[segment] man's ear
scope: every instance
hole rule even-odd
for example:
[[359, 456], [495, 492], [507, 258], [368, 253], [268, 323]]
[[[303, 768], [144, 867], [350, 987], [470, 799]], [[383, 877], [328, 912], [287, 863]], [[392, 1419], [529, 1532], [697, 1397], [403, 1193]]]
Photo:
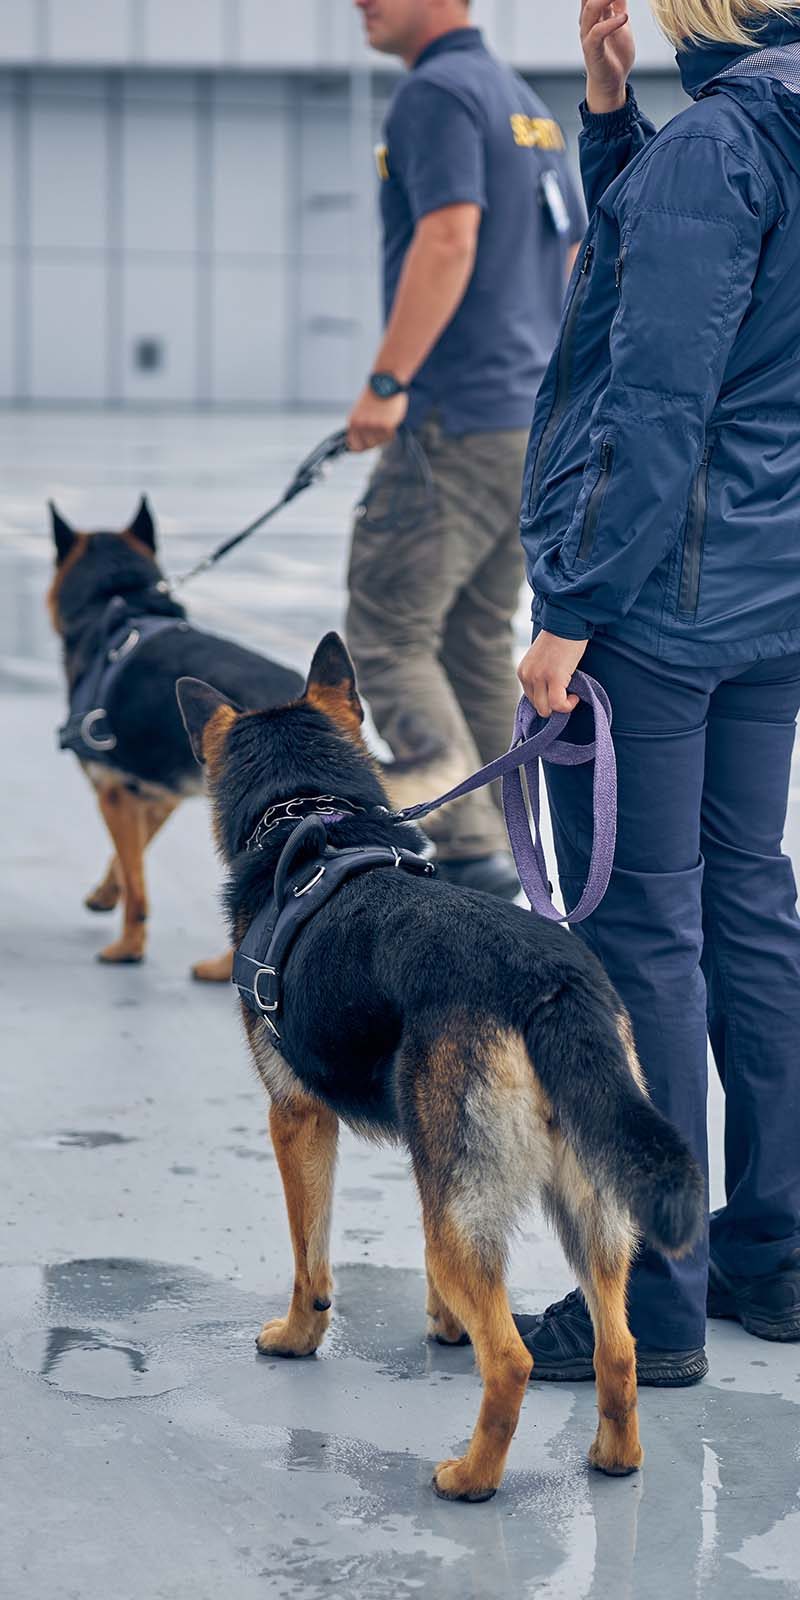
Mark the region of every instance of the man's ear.
[[241, 709], [210, 685], [193, 677], [181, 677], [176, 684], [176, 692], [179, 707], [195, 758], [200, 765], [205, 765], [204, 737], [210, 722], [224, 710], [225, 715], [219, 715], [220, 731], [234, 721]]
[[364, 711], [357, 691], [354, 667], [344, 643], [336, 632], [330, 632], [322, 639], [313, 656], [304, 692], [306, 700], [349, 731], [357, 729], [363, 721]]
[[53, 502], [48, 502], [51, 518], [52, 531], [56, 548], [57, 561], [59, 565], [64, 561], [71, 550], [78, 536], [72, 528], [61, 515]]
[[142, 495], [134, 520], [126, 531], [132, 535], [154, 553], [156, 548], [156, 533], [154, 521], [146, 495]]

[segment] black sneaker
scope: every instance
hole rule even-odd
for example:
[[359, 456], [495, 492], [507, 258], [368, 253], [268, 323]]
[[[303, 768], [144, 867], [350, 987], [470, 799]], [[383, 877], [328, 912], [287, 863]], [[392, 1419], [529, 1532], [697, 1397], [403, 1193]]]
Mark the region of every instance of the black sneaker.
[[[576, 1289], [538, 1315], [515, 1315], [514, 1321], [525, 1345], [534, 1358], [533, 1381], [594, 1381], [594, 1332], [589, 1312], [582, 1292]], [[640, 1386], [684, 1387], [696, 1384], [709, 1372], [704, 1348], [680, 1351], [643, 1349], [640, 1345], [637, 1349], [637, 1379]]]
[[513, 901], [522, 890], [512, 856], [506, 852], [499, 851], [489, 855], [471, 858], [448, 860], [437, 859], [437, 876], [458, 886], [481, 890]]
[[756, 1278], [729, 1277], [712, 1259], [709, 1265], [707, 1313], [710, 1318], [738, 1320], [748, 1333], [763, 1339], [782, 1342], [800, 1341], [800, 1251], [795, 1251], [774, 1274]]

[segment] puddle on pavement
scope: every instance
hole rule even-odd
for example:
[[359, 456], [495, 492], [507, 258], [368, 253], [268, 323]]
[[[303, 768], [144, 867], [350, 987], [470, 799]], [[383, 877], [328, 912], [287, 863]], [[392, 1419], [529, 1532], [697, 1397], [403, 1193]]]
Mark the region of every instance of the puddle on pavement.
[[66, 1392], [105, 1399], [121, 1399], [160, 1395], [175, 1389], [187, 1380], [186, 1369], [162, 1357], [158, 1350], [151, 1351], [144, 1345], [128, 1343], [103, 1334], [98, 1330], [67, 1327], [53, 1327], [35, 1338], [27, 1350], [31, 1356], [40, 1348], [38, 1371], [47, 1383]]
[[68, 1148], [91, 1150], [112, 1146], [126, 1145], [137, 1141], [133, 1136], [127, 1136], [108, 1130], [65, 1130], [54, 1134], [34, 1137], [20, 1141], [26, 1148], [45, 1150]]
[[[423, 1274], [415, 1270], [351, 1263], [335, 1268], [335, 1315], [324, 1348], [333, 1357], [350, 1355], [375, 1365], [379, 1372], [398, 1381], [413, 1379], [428, 1380], [433, 1373], [471, 1373], [474, 1368], [474, 1355], [470, 1348], [442, 1347], [426, 1339], [425, 1282]], [[366, 1238], [366, 1230], [353, 1230], [353, 1237]]]
[[106, 1399], [125, 1399], [161, 1395], [184, 1385], [190, 1376], [196, 1346], [208, 1355], [229, 1345], [233, 1335], [255, 1319], [241, 1292], [191, 1269], [131, 1258], [89, 1258], [44, 1266], [34, 1309], [37, 1327], [17, 1340], [14, 1354], [19, 1365], [64, 1392]]

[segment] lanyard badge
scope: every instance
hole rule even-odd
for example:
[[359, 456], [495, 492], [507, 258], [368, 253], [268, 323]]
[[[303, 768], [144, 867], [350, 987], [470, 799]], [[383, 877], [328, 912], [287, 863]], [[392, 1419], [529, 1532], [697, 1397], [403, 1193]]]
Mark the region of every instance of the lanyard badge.
[[553, 168], [546, 170], [542, 177], [540, 188], [542, 204], [548, 213], [556, 233], [561, 237], [568, 235], [570, 228], [570, 222], [569, 215], [557, 173]]

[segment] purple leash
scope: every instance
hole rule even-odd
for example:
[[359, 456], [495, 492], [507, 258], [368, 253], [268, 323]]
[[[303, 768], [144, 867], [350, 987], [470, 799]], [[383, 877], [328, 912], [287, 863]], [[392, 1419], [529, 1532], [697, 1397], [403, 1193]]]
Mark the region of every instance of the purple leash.
[[[577, 670], [568, 688], [593, 708], [594, 742], [576, 745], [559, 738], [569, 720], [569, 713], [554, 713], [537, 733], [530, 731], [540, 718], [525, 696], [517, 708], [511, 749], [438, 799], [401, 810], [396, 816], [405, 821], [419, 820], [445, 804], [501, 778], [505, 821], [520, 882], [534, 912], [548, 920], [571, 924], [583, 921], [599, 906], [609, 885], [616, 840], [617, 780], [615, 755], [611, 735], [611, 706], [604, 688], [587, 674]], [[594, 832], [588, 876], [581, 898], [572, 912], [563, 915], [554, 907], [540, 831], [539, 760], [572, 767], [595, 760], [593, 783]], [[524, 769], [535, 833], [531, 835], [521, 775]]]

